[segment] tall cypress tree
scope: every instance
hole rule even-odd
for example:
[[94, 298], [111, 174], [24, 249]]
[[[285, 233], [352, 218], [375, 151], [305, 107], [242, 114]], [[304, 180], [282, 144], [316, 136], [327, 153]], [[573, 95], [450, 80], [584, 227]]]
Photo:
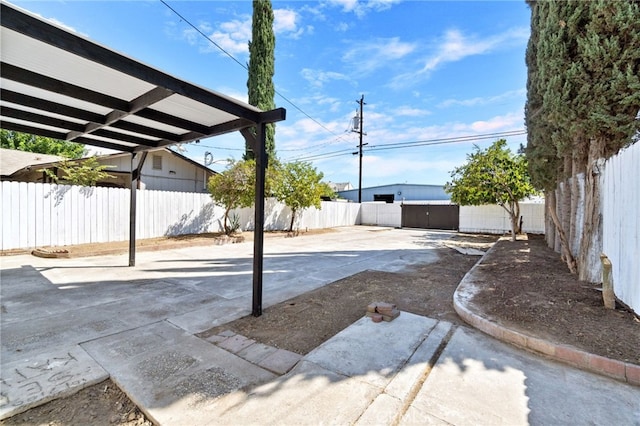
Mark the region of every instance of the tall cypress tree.
[[[274, 15], [270, 0], [253, 0], [252, 39], [249, 43], [249, 50], [250, 54], [248, 79], [247, 83], [249, 104], [253, 105], [263, 110], [270, 110], [275, 108], [274, 98], [275, 92], [273, 81], [275, 69], [275, 36], [273, 30]], [[272, 122], [266, 126], [266, 150], [269, 158], [275, 159], [275, 126]], [[246, 143], [245, 159], [255, 159], [253, 147]]]
[[599, 160], [608, 158], [630, 143], [638, 128], [639, 120], [635, 119], [640, 109], [640, 5], [632, 0], [623, 1], [596, 0], [587, 2], [590, 20], [576, 38], [584, 76], [575, 100], [574, 109], [579, 118], [574, 125], [574, 131], [583, 135], [588, 154], [585, 172], [585, 207], [583, 232], [578, 261], [579, 279], [587, 281], [596, 282], [600, 280], [599, 256], [602, 250], [602, 218], [600, 202], [601, 197]]
[[630, 142], [638, 130], [640, 122], [636, 117], [640, 108], [640, 3], [632, 0], [555, 1], [547, 0], [528, 0], [532, 10], [532, 31], [527, 53], [528, 74], [526, 120], [528, 132], [527, 158], [531, 167], [533, 181], [551, 196], [556, 185], [574, 175], [571, 186], [576, 184], [575, 174], [584, 172], [584, 198], [577, 196], [577, 190], [566, 185], [558, 193], [563, 197], [562, 206], [566, 205], [566, 194], [570, 193], [571, 225], [566, 228], [573, 232], [574, 203], [584, 204], [584, 222], [575, 231], [581, 236], [579, 249], [574, 247], [578, 260], [580, 279], [597, 282], [597, 269], [602, 230], [599, 200], [598, 160], [608, 158]]

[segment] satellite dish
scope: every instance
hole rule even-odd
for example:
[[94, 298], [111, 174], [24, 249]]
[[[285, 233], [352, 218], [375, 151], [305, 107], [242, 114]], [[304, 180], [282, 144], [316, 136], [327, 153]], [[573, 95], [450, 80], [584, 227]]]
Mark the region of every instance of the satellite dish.
[[213, 162], [213, 157], [212, 153], [207, 151], [204, 155], [204, 165], [207, 166], [211, 165]]

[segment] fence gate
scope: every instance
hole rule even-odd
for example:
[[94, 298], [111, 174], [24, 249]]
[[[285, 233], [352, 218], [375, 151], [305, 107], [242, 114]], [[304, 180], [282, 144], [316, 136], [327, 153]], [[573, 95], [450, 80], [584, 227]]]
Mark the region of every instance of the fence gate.
[[411, 228], [437, 229], [450, 230], [459, 230], [459, 205], [422, 205], [404, 204], [402, 207], [402, 219], [401, 226]]

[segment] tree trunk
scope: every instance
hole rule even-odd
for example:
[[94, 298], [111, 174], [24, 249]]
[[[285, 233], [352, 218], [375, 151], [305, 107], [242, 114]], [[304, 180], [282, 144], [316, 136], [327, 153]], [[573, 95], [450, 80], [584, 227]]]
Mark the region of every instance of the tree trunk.
[[602, 251], [602, 223], [600, 177], [602, 171], [604, 152], [606, 144], [604, 139], [593, 139], [589, 145], [588, 162], [585, 174], [585, 202], [584, 223], [578, 263], [579, 279], [590, 282], [599, 282], [601, 277], [601, 269], [602, 267], [599, 256]]
[[555, 229], [556, 231], [556, 235], [554, 249], [555, 252], [562, 254], [562, 244], [560, 236], [560, 231], [562, 230], [562, 226], [559, 217], [561, 213], [559, 206], [557, 204], [556, 200], [561, 197], [561, 189], [559, 183], [553, 195], [554, 196], [552, 206], [553, 204], [553, 211], [555, 214], [555, 216], [551, 216], [552, 220], [554, 220]]
[[228, 206], [225, 210], [224, 218], [223, 221], [224, 221], [223, 226], [224, 233], [227, 235], [231, 234], [230, 233], [229, 227], [227, 226], [230, 209]]
[[572, 157], [571, 190], [571, 227], [570, 232], [571, 250], [574, 256], [578, 256], [580, 248], [580, 244], [582, 235], [584, 204], [584, 172], [586, 167], [587, 157], [583, 151], [585, 144], [578, 141], [574, 146], [574, 152]]
[[519, 217], [514, 214], [510, 214], [511, 220], [511, 241], [516, 241], [518, 224], [518, 218]]
[[510, 202], [509, 208], [503, 204], [499, 204], [508, 214], [510, 219], [511, 225], [511, 241], [516, 241], [517, 229], [518, 218], [519, 212], [519, 207], [517, 210], [518, 213], [516, 213], [516, 208], [517, 202]]
[[293, 232], [293, 228], [295, 220], [295, 216], [296, 212], [295, 210], [292, 210], [292, 215], [290, 225], [289, 232]]
[[555, 233], [556, 235], [555, 225], [551, 217], [549, 210], [550, 209], [549, 204], [549, 199], [551, 196], [550, 191], [545, 191], [545, 237], [548, 247], [553, 248], [555, 247]]
[[554, 191], [549, 191], [548, 204], [548, 210], [551, 217], [554, 223], [556, 230], [561, 242], [562, 255], [571, 273], [576, 273], [576, 263], [571, 253], [568, 241], [565, 233], [561, 225], [558, 217], [556, 211], [556, 196]]
[[574, 258], [578, 254], [571, 250], [573, 242], [572, 238], [579, 238], [579, 236], [571, 235], [570, 231], [571, 227], [571, 201], [572, 197], [571, 190], [571, 181], [568, 179], [561, 183], [562, 191], [562, 198], [555, 201], [560, 204], [560, 221], [562, 225], [562, 228], [565, 233], [567, 240], [569, 244], [568, 248]]

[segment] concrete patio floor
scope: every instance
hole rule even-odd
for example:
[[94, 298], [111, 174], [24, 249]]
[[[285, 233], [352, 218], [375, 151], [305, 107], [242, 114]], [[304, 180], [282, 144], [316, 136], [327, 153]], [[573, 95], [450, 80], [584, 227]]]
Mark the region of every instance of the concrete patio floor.
[[[1, 419], [111, 377], [150, 418], [160, 424], [476, 424], [561, 424], [565, 422], [603, 424], [640, 424], [640, 389], [540, 358], [501, 343], [471, 329], [404, 312], [394, 322], [377, 324], [364, 317], [302, 358], [263, 346], [243, 346], [242, 336], [222, 335], [205, 341], [194, 334], [251, 313], [252, 275], [252, 244], [240, 244], [139, 253], [136, 267], [126, 267], [127, 255], [69, 259], [45, 259], [26, 256], [0, 258], [2, 285], [0, 415]], [[269, 239], [265, 244], [264, 307], [365, 270], [399, 271], [411, 264], [437, 260], [435, 251], [452, 233], [359, 226], [339, 229], [333, 233], [293, 238]]]

